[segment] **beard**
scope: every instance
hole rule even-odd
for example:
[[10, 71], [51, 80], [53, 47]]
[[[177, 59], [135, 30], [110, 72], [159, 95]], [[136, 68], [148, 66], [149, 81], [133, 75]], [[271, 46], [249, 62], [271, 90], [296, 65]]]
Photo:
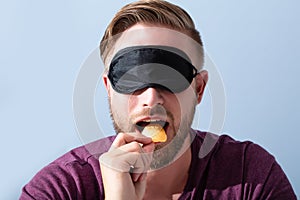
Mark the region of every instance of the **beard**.
[[[153, 153], [153, 158], [150, 166], [150, 170], [156, 170], [167, 166], [176, 160], [180, 156], [181, 156], [190, 145], [194, 137], [191, 133], [191, 125], [193, 121], [196, 107], [197, 103], [195, 98], [185, 114], [181, 116], [181, 122], [178, 127], [175, 127], [174, 122], [174, 118], [171, 112], [166, 110], [160, 105], [161, 108], [154, 107], [151, 109], [143, 112], [144, 114], [147, 113], [150, 115], [159, 114], [167, 114], [172, 121], [169, 128], [173, 134], [173, 139], [166, 144], [164, 143], [156, 144], [155, 149]], [[109, 104], [110, 116], [112, 120], [114, 129], [116, 133], [125, 132], [135, 132], [136, 128], [135, 124], [132, 123], [128, 116], [123, 115], [112, 109], [111, 101], [109, 98]], [[184, 146], [186, 140], [189, 140], [187, 144], [189, 144]], [[138, 114], [135, 115], [138, 116]]]
[[[157, 170], [161, 168], [165, 167], [172, 163], [184, 153], [187, 147], [189, 147], [193, 138], [190, 131], [195, 109], [193, 109], [191, 114], [193, 115], [184, 116], [182, 120], [179, 128], [177, 132], [176, 131], [175, 127], [172, 127], [174, 133], [176, 133], [171, 142], [166, 145], [161, 146], [157, 145], [153, 153], [153, 159], [150, 166], [150, 170]], [[186, 140], [188, 140], [188, 146], [184, 145]]]

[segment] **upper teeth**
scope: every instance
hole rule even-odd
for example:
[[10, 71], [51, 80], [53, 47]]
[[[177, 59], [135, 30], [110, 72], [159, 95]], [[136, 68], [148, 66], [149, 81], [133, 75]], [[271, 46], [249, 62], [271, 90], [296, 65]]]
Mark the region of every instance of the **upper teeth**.
[[160, 122], [162, 120], [154, 120], [148, 119], [150, 120], [142, 120], [145, 122]]

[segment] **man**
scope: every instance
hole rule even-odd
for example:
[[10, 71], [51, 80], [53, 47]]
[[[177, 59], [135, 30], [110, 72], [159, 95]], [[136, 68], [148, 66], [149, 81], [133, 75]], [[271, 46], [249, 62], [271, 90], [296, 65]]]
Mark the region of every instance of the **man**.
[[[265, 199], [296, 199], [294, 192], [285, 174], [272, 156], [259, 146], [250, 142], [238, 142], [225, 135], [217, 137], [212, 134], [190, 129], [196, 105], [200, 103], [208, 77], [208, 72], [202, 69], [203, 65], [203, 49], [201, 39], [189, 15], [179, 7], [161, 0], [144, 0], [127, 5], [119, 11], [109, 25], [100, 44], [101, 55], [105, 66], [103, 81], [108, 93], [110, 110], [116, 132], [116, 136], [107, 137], [71, 151], [44, 168], [23, 188], [21, 199], [131, 199]], [[150, 130], [158, 128], [164, 139], [155, 139], [145, 131], [150, 126]], [[213, 142], [208, 144], [204, 142], [207, 137]], [[201, 153], [203, 149], [207, 150], [205, 154]]]

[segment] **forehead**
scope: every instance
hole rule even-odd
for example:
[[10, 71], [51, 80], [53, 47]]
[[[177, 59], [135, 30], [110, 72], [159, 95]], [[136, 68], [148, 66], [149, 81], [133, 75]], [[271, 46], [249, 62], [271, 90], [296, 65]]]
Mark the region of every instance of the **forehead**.
[[181, 50], [187, 54], [191, 61], [193, 65], [200, 69], [203, 64], [203, 56], [202, 47], [195, 41], [187, 35], [177, 31], [166, 28], [154, 26], [150, 26], [138, 24], [139, 25], [135, 25], [118, 36], [118, 37], [110, 55], [110, 59], [120, 50], [130, 46], [153, 45], [157, 45], [174, 47]]

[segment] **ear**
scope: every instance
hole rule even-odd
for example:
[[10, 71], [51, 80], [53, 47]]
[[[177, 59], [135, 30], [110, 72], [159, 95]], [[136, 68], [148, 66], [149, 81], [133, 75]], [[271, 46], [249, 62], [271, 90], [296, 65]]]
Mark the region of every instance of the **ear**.
[[109, 97], [110, 97], [110, 90], [111, 88], [110, 83], [106, 74], [102, 76], [102, 79], [107, 92]]
[[205, 70], [203, 70], [195, 77], [196, 81], [196, 90], [195, 90], [197, 97], [197, 103], [199, 104], [201, 102], [204, 92], [205, 87], [208, 80], [208, 72]]

